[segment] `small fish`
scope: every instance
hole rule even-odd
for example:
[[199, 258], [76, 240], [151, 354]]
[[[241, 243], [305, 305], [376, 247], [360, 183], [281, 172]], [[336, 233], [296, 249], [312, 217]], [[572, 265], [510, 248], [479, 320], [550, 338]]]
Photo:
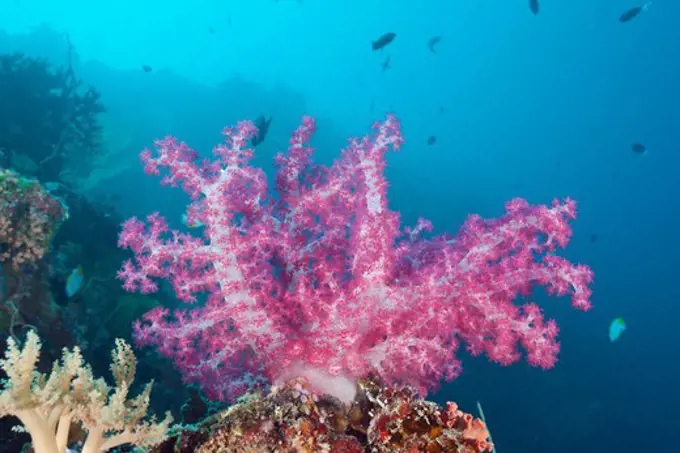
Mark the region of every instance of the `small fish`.
[[152, 71], [154, 69], [150, 66], [146, 65], [142, 65], [141, 68], [143, 71], [147, 73]]
[[387, 57], [382, 64], [382, 71], [385, 71], [391, 67], [390, 65], [390, 61], [391, 57], [389, 56], [387, 56]]
[[600, 237], [596, 234], [591, 234], [590, 238], [590, 242], [593, 243], [597, 242], [599, 238]]
[[538, 15], [540, 8], [539, 1], [537, 0], [529, 0], [529, 8], [530, 10], [534, 15]]
[[644, 144], [638, 143], [633, 143], [631, 146], [631, 150], [636, 153], [643, 154], [645, 154], [647, 152], [647, 148]]
[[215, 29], [213, 27], [209, 27], [208, 32], [211, 34], [215, 34]]
[[435, 144], [437, 140], [436, 136], [432, 135], [433, 136], [429, 136], [426, 143], [430, 146]]
[[270, 117], [269, 120], [265, 120], [265, 116], [261, 115], [255, 120], [254, 124], [257, 129], [257, 134], [253, 138], [251, 142], [251, 146], [255, 147], [263, 142], [268, 132], [268, 129], [274, 117]]
[[642, 12], [647, 11], [649, 7], [653, 3], [649, 2], [641, 6], [637, 6], [630, 9], [624, 12], [619, 18], [619, 22], [624, 23], [629, 21], [638, 16]]
[[619, 339], [627, 327], [625, 322], [623, 318], [619, 317], [619, 318], [614, 319], [611, 323], [609, 327], [609, 337], [611, 342], [614, 342]]
[[435, 48], [437, 44], [441, 41], [441, 36], [435, 36], [429, 39], [427, 44], [429, 49], [432, 53], [436, 53], [436, 49]]
[[[203, 211], [203, 207], [201, 204], [197, 204], [189, 203], [186, 207], [184, 212], [181, 217], [181, 223], [185, 226], [189, 228], [200, 228], [204, 226], [204, 223], [199, 220], [198, 219]], [[192, 214], [192, 220], [189, 220], [188, 212]]]
[[396, 33], [388, 32], [379, 37], [377, 40], [372, 42], [372, 51], [378, 50], [383, 48], [392, 42], [396, 38]]
[[82, 266], [78, 265], [69, 275], [66, 281], [65, 290], [66, 296], [69, 298], [73, 297], [82, 287], [84, 279], [84, 275]]
[[193, 221], [189, 221], [188, 217], [186, 213], [183, 213], [181, 219], [182, 224], [189, 228], [200, 228], [204, 226], [205, 225], [201, 222], [197, 220]]

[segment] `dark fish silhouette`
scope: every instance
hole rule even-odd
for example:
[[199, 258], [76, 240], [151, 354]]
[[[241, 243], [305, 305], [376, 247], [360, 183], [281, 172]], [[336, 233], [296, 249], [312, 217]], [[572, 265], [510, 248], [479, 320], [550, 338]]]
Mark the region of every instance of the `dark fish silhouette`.
[[142, 67], [141, 67], [144, 72], [148, 72], [147, 73], [152, 71], [152, 67], [147, 65], [142, 65]]
[[651, 5], [651, 2], [643, 5], [634, 7], [624, 12], [619, 18], [619, 22], [625, 23], [631, 20], [636, 17], [642, 12], [647, 11], [649, 6]]
[[379, 37], [377, 40], [372, 42], [372, 50], [378, 50], [383, 48], [389, 44], [395, 39], [396, 35], [396, 33], [390, 32], [388, 32]]
[[382, 64], [382, 71], [385, 71], [391, 67], [390, 64], [391, 57], [389, 56], [387, 56], [387, 57]]
[[437, 140], [436, 136], [429, 136], [427, 140], [427, 145], [431, 145], [430, 146], [435, 144]]
[[435, 47], [441, 40], [441, 36], [434, 36], [428, 40], [428, 44], [427, 44], [429, 49], [432, 53], [436, 53], [436, 51]]
[[639, 143], [636, 143], [632, 144], [631, 148], [633, 152], [642, 154], [646, 153], [647, 149], [648, 148], [644, 145]]
[[529, 8], [534, 15], [536, 15], [539, 13], [540, 9], [539, 1], [537, 0], [529, 0]]
[[255, 121], [254, 124], [257, 129], [257, 134], [253, 138], [251, 142], [251, 146], [255, 147], [263, 142], [266, 136], [273, 117], [271, 117], [267, 121], [264, 116], [260, 115]]

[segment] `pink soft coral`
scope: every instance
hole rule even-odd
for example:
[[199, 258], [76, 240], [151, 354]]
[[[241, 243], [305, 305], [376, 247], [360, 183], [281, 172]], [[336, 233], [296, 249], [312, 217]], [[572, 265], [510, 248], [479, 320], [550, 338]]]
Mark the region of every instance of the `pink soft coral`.
[[486, 353], [492, 360], [508, 365], [521, 357], [517, 346], [522, 345], [530, 364], [548, 368], [554, 364], [558, 350], [556, 323], [545, 320], [535, 304], [513, 305], [513, 299], [536, 282], [558, 296], [570, 293], [575, 308], [589, 308], [591, 270], [552, 255], [557, 248], [565, 246], [571, 234], [567, 221], [575, 216], [575, 202], [568, 200], [548, 206], [532, 206], [519, 198], [508, 203], [504, 217], [489, 221], [471, 215], [455, 239], [446, 236], [423, 239], [419, 236], [432, 225], [422, 219], [415, 228], [400, 231], [399, 215], [387, 208], [384, 152], [399, 147], [402, 141], [398, 120], [391, 116], [376, 125], [374, 135], [352, 141], [330, 168], [311, 164], [312, 149], [306, 145], [316, 125], [307, 116], [291, 138], [288, 154], [276, 156], [278, 198], [270, 197], [263, 172], [248, 165], [253, 152], [245, 145], [255, 130], [249, 121], [224, 131], [227, 143], [214, 148], [218, 159], [197, 164], [197, 154], [171, 137], [156, 143], [157, 153], [143, 152], [146, 172], [156, 174], [166, 167], [165, 184], [181, 185], [194, 201], [188, 211], [188, 219], [206, 224], [203, 239], [169, 229], [158, 213], [148, 217], [148, 225], [134, 218], [125, 222], [119, 245], [133, 250], [136, 259], [126, 262], [119, 274], [129, 291], [156, 292], [154, 277], [170, 280], [180, 300], [194, 302], [199, 291], [208, 294], [206, 303], [171, 314], [161, 307], [152, 311], [135, 327], [139, 343], [156, 345], [162, 353], [174, 358], [187, 380], [200, 382], [212, 397], [230, 398], [262, 378], [276, 379], [301, 366], [351, 380], [375, 370], [389, 383], [404, 382], [424, 390], [435, 387], [441, 379], [453, 379], [461, 369], [455, 356], [461, 340], [473, 354]]

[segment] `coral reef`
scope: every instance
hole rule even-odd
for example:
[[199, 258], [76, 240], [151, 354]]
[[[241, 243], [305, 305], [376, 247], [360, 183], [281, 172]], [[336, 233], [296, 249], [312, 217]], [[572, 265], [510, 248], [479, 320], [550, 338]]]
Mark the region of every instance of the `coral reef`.
[[312, 392], [303, 379], [297, 379], [275, 387], [266, 395], [256, 394], [244, 396], [232, 407], [208, 418], [197, 426], [177, 427], [167, 440], [151, 449], [151, 453], [419, 453], [481, 453], [492, 449], [486, 426], [481, 420], [461, 411], [455, 403], [447, 403], [445, 408], [419, 398], [414, 388], [407, 387], [393, 388], [385, 387], [376, 376], [359, 381], [359, 391], [352, 402], [344, 403], [329, 395], [318, 395]]

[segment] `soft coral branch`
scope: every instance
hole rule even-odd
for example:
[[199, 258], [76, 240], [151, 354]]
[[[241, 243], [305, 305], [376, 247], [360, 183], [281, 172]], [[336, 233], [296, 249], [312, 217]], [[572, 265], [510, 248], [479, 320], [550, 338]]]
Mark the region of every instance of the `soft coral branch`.
[[49, 375], [38, 373], [36, 367], [40, 355], [41, 343], [36, 333], [29, 331], [24, 347], [20, 349], [13, 338], [9, 338], [5, 358], [0, 361], [0, 366], [8, 376], [3, 382], [0, 393], [0, 416], [13, 415], [19, 419], [30, 436], [36, 453], [63, 453], [67, 447], [69, 428], [72, 422], [79, 422], [88, 433], [82, 453], [99, 453], [124, 444], [150, 446], [162, 441], [172, 420], [168, 413], [163, 422], [156, 422], [155, 417], [145, 421], [150, 398], [151, 383], [136, 398], [128, 399], [129, 390], [135, 375], [136, 361], [131, 348], [122, 340], [116, 340], [116, 348], [113, 352], [111, 368], [115, 379], [115, 387], [111, 388], [101, 379], [94, 379], [91, 368], [84, 362], [79, 348], [63, 351], [61, 363], [56, 361]]
[[201, 382], [212, 397], [227, 398], [239, 393], [249, 383], [260, 382], [260, 375], [273, 381], [294, 369], [307, 369], [353, 379], [377, 370], [388, 383], [405, 382], [424, 390], [435, 387], [440, 379], [453, 379], [461, 370], [455, 355], [461, 342], [474, 354], [486, 353], [492, 360], [505, 364], [517, 361], [523, 348], [531, 364], [547, 368], [554, 365], [558, 349], [556, 323], [545, 320], [536, 304], [514, 305], [514, 299], [537, 283], [556, 295], [571, 294], [574, 307], [586, 310], [589, 306], [591, 271], [553, 255], [557, 249], [566, 245], [572, 232], [567, 222], [575, 217], [575, 203], [568, 199], [549, 206], [532, 206], [520, 198], [507, 203], [505, 216], [490, 221], [471, 215], [457, 236], [420, 237], [433, 226], [422, 218], [414, 228], [400, 229], [398, 213], [389, 210], [386, 193], [385, 152], [401, 147], [402, 139], [398, 121], [390, 115], [368, 136], [353, 140], [330, 167], [317, 166], [311, 160], [312, 150], [307, 144], [316, 124], [307, 116], [291, 138], [288, 154], [276, 156], [278, 197], [270, 197], [262, 171], [249, 166], [252, 151], [244, 147], [254, 127], [246, 122], [225, 131], [226, 143], [215, 148], [216, 160], [198, 165], [195, 153], [173, 139], [158, 142], [156, 155], [146, 152], [142, 156], [152, 174], [167, 169], [166, 183], [182, 186], [193, 199], [188, 215], [205, 224], [203, 239], [169, 230], [157, 214], [148, 219], [149, 227], [134, 219], [125, 223], [119, 245], [130, 248], [136, 256], [119, 272], [128, 290], [156, 291], [155, 278], [169, 279], [181, 300], [194, 301], [196, 292], [207, 292], [207, 303], [171, 313], [161, 308], [150, 312], [136, 327], [139, 342], [158, 346], [163, 354], [173, 357], [188, 380]]

